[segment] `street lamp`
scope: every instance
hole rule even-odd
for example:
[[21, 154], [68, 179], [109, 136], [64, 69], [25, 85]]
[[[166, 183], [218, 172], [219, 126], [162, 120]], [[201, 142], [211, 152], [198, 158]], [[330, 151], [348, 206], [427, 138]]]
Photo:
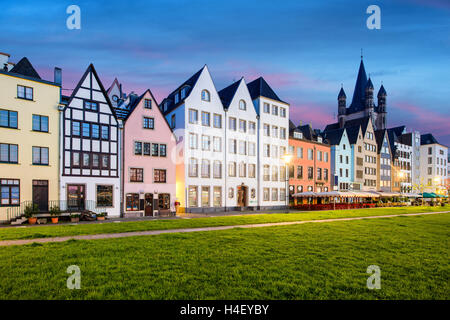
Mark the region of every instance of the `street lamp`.
[[438, 193], [438, 187], [440, 186], [441, 178], [439, 176], [435, 176], [433, 180], [435, 184], [436, 188], [434, 189], [436, 189], [436, 193]]
[[292, 155], [288, 153], [287, 153], [282, 156], [282, 159], [285, 164], [286, 170], [285, 174], [286, 186], [285, 190], [286, 204], [286, 213], [289, 213], [289, 202], [288, 204], [289, 198], [289, 184], [288, 186], [289, 178], [288, 165], [292, 159]]

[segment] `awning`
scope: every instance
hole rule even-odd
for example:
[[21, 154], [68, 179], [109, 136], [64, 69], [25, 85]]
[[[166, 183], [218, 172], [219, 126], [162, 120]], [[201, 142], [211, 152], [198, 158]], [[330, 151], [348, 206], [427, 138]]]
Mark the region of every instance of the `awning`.
[[402, 195], [401, 193], [391, 192], [376, 192], [382, 197], [401, 197]]
[[420, 195], [424, 198], [436, 198], [437, 196], [436, 194], [432, 193], [424, 193]]
[[295, 197], [317, 197], [317, 194], [314, 192], [307, 191], [309, 192], [304, 192], [296, 193], [291, 196]]
[[410, 193], [406, 193], [402, 194], [403, 197], [414, 198], [421, 197], [421, 195], [420, 194]]

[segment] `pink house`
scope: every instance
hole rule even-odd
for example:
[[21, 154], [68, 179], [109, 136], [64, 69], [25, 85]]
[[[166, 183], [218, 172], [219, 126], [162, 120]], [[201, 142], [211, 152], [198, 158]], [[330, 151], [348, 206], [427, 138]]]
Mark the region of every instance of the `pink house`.
[[[147, 90], [142, 96], [130, 95], [126, 105], [122, 109], [123, 113], [122, 148], [122, 197], [124, 217], [164, 215], [175, 212], [176, 190], [176, 181], [175, 174], [176, 166], [174, 158], [176, 143], [175, 138], [166, 120], [162, 114], [155, 99], [150, 90]], [[115, 111], [121, 110], [120, 105]]]

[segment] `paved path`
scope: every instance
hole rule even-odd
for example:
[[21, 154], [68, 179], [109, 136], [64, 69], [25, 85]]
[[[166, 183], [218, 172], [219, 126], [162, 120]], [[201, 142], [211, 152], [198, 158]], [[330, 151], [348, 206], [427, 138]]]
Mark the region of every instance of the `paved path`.
[[137, 236], [141, 236], [156, 235], [170, 233], [184, 233], [204, 231], [209, 231], [226, 230], [240, 228], [252, 228], [265, 227], [278, 226], [295, 225], [309, 223], [321, 223], [328, 222], [347, 221], [368, 219], [387, 218], [405, 216], [409, 216], [430, 215], [444, 213], [450, 213], [450, 211], [444, 211], [440, 212], [434, 212], [416, 213], [391, 215], [371, 216], [361, 217], [339, 218], [316, 220], [282, 222], [257, 224], [235, 225], [227, 226], [207, 227], [193, 228], [173, 229], [161, 230], [143, 231], [118, 233], [87, 235], [78, 235], [62, 237], [56, 237], [42, 238], [18, 240], [10, 240], [0, 241], [0, 246], [24, 245], [33, 243], [62, 242], [73, 239], [80, 240], [94, 240], [98, 239], [121, 238]]

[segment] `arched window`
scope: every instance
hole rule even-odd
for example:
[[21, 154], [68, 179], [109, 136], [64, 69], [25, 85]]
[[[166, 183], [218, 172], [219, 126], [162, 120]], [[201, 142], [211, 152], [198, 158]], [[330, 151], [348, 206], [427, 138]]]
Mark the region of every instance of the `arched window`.
[[210, 95], [209, 91], [205, 90], [203, 90], [201, 96], [202, 100], [205, 101], [210, 101]]
[[239, 109], [242, 110], [246, 110], [246, 104], [244, 100], [240, 100], [239, 103]]

